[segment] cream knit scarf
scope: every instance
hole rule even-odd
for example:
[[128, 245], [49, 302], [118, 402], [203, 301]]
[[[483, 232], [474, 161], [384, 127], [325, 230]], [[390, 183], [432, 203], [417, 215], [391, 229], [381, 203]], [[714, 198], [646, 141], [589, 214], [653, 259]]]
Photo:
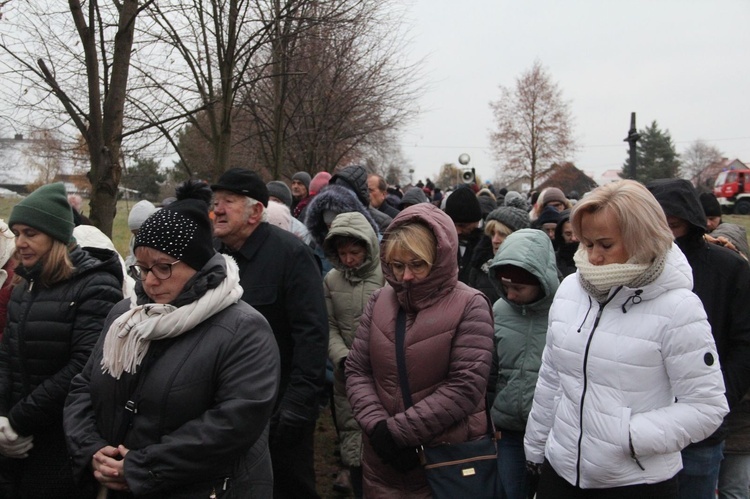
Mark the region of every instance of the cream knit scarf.
[[132, 304], [130, 309], [115, 320], [106, 334], [103, 348], [102, 371], [119, 380], [123, 372], [134, 373], [145, 357], [151, 341], [176, 337], [185, 332], [190, 330], [210, 317], [238, 301], [242, 295], [243, 291], [239, 281], [239, 268], [232, 258], [225, 255], [227, 277], [216, 288], [210, 289], [197, 300], [179, 307], [168, 304], [156, 304], [150, 303], [142, 305]]
[[612, 288], [618, 286], [639, 287], [644, 286], [652, 282], [660, 275], [664, 268], [666, 255], [659, 256], [651, 263], [638, 264], [634, 263], [612, 264], [596, 266], [590, 263], [585, 249], [582, 245], [573, 257], [579, 273], [579, 279], [583, 288], [594, 298], [599, 302], [604, 301]]

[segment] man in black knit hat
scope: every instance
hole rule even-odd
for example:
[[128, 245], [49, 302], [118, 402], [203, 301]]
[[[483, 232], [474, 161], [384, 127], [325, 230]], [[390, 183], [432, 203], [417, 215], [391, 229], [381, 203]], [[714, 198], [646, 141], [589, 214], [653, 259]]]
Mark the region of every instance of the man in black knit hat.
[[481, 238], [482, 234], [479, 224], [482, 218], [481, 208], [477, 197], [469, 187], [461, 186], [449, 195], [444, 210], [454, 222], [459, 241], [459, 251], [457, 257], [459, 271], [458, 280], [469, 285], [469, 277], [474, 250]]

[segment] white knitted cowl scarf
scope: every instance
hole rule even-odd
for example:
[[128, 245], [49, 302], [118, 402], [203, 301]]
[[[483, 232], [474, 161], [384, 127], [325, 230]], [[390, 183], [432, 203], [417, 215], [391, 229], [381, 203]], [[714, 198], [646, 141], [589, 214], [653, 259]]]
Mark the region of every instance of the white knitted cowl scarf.
[[115, 320], [107, 331], [103, 346], [102, 371], [108, 373], [116, 379], [120, 378], [123, 372], [134, 373], [145, 357], [151, 341], [176, 337], [190, 330], [210, 317], [238, 301], [244, 292], [240, 284], [238, 266], [231, 257], [224, 255], [226, 263], [226, 276], [216, 288], [210, 289], [198, 299], [179, 307], [168, 304], [157, 304], [151, 303], [140, 305], [132, 303], [130, 309]]
[[611, 289], [617, 286], [640, 287], [652, 283], [663, 271], [667, 255], [661, 255], [652, 262], [640, 264], [634, 263], [599, 265], [594, 265], [590, 263], [584, 246], [581, 246], [574, 256], [574, 260], [579, 273], [579, 280], [584, 290], [599, 302], [605, 301]]

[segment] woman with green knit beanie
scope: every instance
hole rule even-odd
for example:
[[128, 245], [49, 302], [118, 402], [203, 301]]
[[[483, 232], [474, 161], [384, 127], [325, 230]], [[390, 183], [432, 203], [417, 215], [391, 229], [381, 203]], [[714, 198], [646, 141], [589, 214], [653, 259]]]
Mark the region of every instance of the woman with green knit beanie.
[[116, 253], [106, 250], [79, 247], [73, 237], [73, 214], [62, 182], [41, 186], [13, 208], [8, 224], [15, 236], [16, 255], [20, 263], [15, 270], [20, 281], [13, 290], [8, 307], [7, 325], [0, 348], [0, 497], [38, 497], [73, 498], [84, 497], [87, 493], [74, 484], [66, 447], [62, 423], [62, 410], [71, 379], [82, 370], [100, 333], [108, 312], [122, 297], [122, 272]]

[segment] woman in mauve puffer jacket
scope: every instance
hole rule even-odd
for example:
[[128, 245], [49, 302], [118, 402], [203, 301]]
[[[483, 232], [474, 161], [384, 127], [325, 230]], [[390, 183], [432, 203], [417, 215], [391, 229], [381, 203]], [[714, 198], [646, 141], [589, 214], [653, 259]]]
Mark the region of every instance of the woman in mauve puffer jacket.
[[[381, 259], [384, 275], [389, 285], [373, 294], [366, 308], [346, 363], [347, 392], [355, 417], [365, 433], [362, 464], [363, 468], [364, 494], [368, 499], [431, 496], [424, 472], [417, 459], [416, 447], [475, 440], [486, 434], [485, 393], [492, 360], [493, 326], [490, 304], [482, 293], [459, 282], [455, 257], [458, 243], [455, 228], [447, 215], [431, 204], [420, 204], [403, 210], [392, 222], [381, 243]], [[395, 346], [396, 317], [400, 307], [406, 312], [405, 363], [413, 405], [406, 410], [399, 382]]]

